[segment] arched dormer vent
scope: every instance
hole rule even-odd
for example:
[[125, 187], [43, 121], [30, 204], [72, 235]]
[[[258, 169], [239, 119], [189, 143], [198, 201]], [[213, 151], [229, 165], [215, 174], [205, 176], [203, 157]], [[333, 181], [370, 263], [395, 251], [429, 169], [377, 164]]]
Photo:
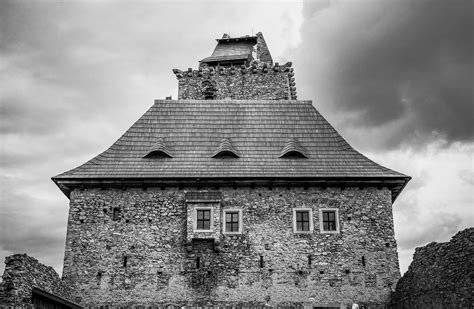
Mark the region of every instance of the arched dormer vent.
[[239, 158], [240, 156], [239, 152], [237, 150], [232, 144], [231, 140], [228, 138], [223, 138], [215, 151], [212, 156], [213, 158], [230, 157]]
[[282, 158], [308, 158], [309, 156], [303, 147], [301, 146], [296, 138], [289, 138], [285, 144], [281, 152], [279, 157]]
[[160, 137], [161, 138], [158, 138], [154, 145], [151, 147], [145, 155], [144, 158], [163, 157], [171, 158], [173, 157], [170, 153], [166, 146], [165, 139]]

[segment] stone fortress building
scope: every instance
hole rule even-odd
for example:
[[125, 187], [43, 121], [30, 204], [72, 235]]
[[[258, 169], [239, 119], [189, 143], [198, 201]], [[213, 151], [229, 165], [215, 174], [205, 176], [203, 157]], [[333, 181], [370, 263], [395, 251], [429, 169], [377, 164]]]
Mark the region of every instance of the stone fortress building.
[[371, 307], [386, 306], [400, 276], [391, 205], [411, 178], [375, 163], [353, 149], [308, 101], [297, 100], [294, 73], [291, 63], [274, 63], [261, 32], [253, 36], [236, 37], [222, 36], [211, 56], [201, 60], [197, 69], [173, 70], [179, 85], [178, 100], [159, 100], [107, 150], [79, 167], [54, 177], [53, 180], [70, 200], [70, 206], [62, 282], [71, 289], [70, 300], [87, 307], [152, 306], [170, 305], [185, 306], [269, 306], [344, 307], [356, 302]]

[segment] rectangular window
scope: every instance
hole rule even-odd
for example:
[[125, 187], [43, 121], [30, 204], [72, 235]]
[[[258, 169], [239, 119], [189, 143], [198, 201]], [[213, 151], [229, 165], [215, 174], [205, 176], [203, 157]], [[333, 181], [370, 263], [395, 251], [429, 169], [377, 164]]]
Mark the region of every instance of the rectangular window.
[[338, 209], [323, 208], [325, 209], [319, 209], [320, 232], [323, 233], [340, 233]]
[[238, 209], [224, 209], [223, 212], [224, 221], [223, 224], [223, 233], [226, 234], [241, 234], [242, 232], [242, 210]]
[[211, 224], [211, 210], [209, 209], [198, 209], [197, 212], [197, 224], [196, 229], [199, 230], [210, 230]]
[[294, 208], [293, 211], [293, 232], [296, 233], [308, 234], [313, 232], [313, 228], [312, 209], [310, 208]]
[[326, 231], [336, 231], [336, 226], [335, 211], [323, 211], [323, 230]]
[[296, 211], [296, 223], [297, 231], [308, 231], [310, 230], [309, 225], [309, 211]]
[[226, 212], [225, 216], [226, 232], [238, 232], [239, 230], [239, 213], [237, 212]]

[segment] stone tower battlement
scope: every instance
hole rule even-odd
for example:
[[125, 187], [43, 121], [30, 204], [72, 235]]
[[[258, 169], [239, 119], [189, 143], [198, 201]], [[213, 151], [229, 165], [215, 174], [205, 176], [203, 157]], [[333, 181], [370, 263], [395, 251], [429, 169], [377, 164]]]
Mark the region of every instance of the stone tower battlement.
[[184, 71], [177, 69], [172, 70], [178, 80], [178, 99], [191, 99], [195, 100], [212, 99], [227, 99], [225, 98], [248, 100], [254, 99], [279, 100], [297, 100], [296, 86], [293, 67], [291, 62], [281, 65], [277, 62], [271, 65], [264, 62], [258, 64], [254, 62], [250, 65], [246, 65], [226, 67], [221, 66], [213, 67], [201, 67], [195, 71], [191, 68]]
[[292, 63], [288, 62], [281, 67], [278, 62], [274, 63], [269, 50], [261, 32], [259, 32], [254, 36], [231, 37], [225, 33], [222, 38], [217, 40], [217, 44], [211, 56], [200, 60], [197, 71], [190, 68], [184, 71], [177, 69], [172, 70], [178, 79], [178, 100], [185, 100], [220, 100], [224, 99], [249, 100], [297, 100], [296, 88]]

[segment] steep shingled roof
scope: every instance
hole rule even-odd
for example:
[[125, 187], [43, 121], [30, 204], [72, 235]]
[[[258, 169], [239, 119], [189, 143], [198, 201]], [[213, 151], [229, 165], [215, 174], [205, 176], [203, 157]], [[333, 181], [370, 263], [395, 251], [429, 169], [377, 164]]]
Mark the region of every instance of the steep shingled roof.
[[[261, 100], [255, 101], [233, 100], [157, 100], [153, 106], [107, 150], [81, 166], [52, 178], [58, 185], [63, 181], [69, 179], [80, 180], [110, 178], [160, 179], [209, 178], [221, 179], [230, 178], [313, 178], [326, 179], [341, 177], [372, 179], [405, 179], [401, 189], [409, 177], [379, 165], [370, 160], [352, 148], [322, 116], [313, 106], [311, 101]], [[218, 144], [225, 137], [231, 138], [233, 146], [238, 149], [240, 158], [229, 160], [217, 160], [212, 157]], [[156, 160], [142, 157], [156, 144], [156, 136], [166, 136], [166, 145], [173, 150], [173, 158], [160, 158]], [[296, 138], [309, 158], [297, 159], [280, 158], [282, 148], [290, 138]]]

